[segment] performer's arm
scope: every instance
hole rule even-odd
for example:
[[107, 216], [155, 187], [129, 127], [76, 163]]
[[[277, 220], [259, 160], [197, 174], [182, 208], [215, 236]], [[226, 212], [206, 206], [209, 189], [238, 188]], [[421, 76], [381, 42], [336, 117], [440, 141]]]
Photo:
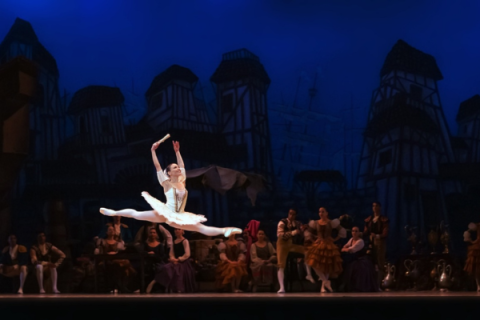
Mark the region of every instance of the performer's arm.
[[364, 241], [361, 239], [359, 239], [355, 244], [350, 247], [348, 252], [353, 253], [355, 253], [363, 249], [364, 245]]
[[178, 141], [172, 141], [177, 160], [177, 163], [180, 168], [185, 168], [183, 160], [180, 153], [180, 146]]
[[164, 236], [166, 237], [167, 247], [173, 249], [173, 238], [170, 232], [160, 224], [158, 224], [158, 226], [161, 232], [163, 232]]
[[281, 238], [285, 240], [286, 240], [291, 237], [291, 233], [287, 232], [284, 231], [285, 227], [284, 227], [285, 225], [283, 221], [282, 222], [281, 220], [277, 226], [277, 238]]
[[252, 245], [250, 248], [250, 258], [252, 262], [259, 262], [262, 260], [258, 258], [257, 253], [256, 246], [257, 245], [253, 244]]
[[174, 250], [173, 246], [171, 246], [169, 252], [169, 260], [173, 262], [174, 261], [176, 260], [174, 252]]
[[61, 250], [54, 246], [52, 246], [51, 250], [60, 257], [58, 259], [55, 263], [55, 266], [58, 267], [62, 263], [66, 256]]
[[161, 165], [160, 165], [156, 154], [156, 150], [160, 144], [157, 142], [153, 144], [151, 148], [152, 158], [153, 162], [157, 172], [162, 171]]
[[245, 244], [242, 242], [240, 242], [238, 243], [240, 251], [238, 256], [237, 261], [245, 261], [246, 259], [246, 254], [245, 254], [247, 250]]
[[183, 261], [187, 260], [190, 256], [190, 248], [188, 240], [184, 240], [183, 243], [184, 248], [185, 252], [184, 255], [178, 258], [179, 261]]
[[34, 249], [30, 249], [30, 256], [32, 264], [35, 265], [37, 264], [37, 258], [36, 253]]
[[384, 239], [387, 238], [389, 229], [389, 223], [390, 222], [386, 221], [383, 223], [383, 227], [382, 232], [380, 236], [380, 238]]

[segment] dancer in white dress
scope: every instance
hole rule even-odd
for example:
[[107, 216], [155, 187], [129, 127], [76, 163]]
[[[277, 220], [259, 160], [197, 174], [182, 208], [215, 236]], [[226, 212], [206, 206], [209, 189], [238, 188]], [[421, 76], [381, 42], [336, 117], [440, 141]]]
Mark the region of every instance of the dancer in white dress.
[[154, 210], [146, 211], [137, 211], [133, 209], [125, 209], [117, 211], [104, 208], [99, 208], [101, 213], [108, 216], [120, 216], [158, 223], [166, 223], [175, 228], [202, 233], [203, 234], [209, 236], [223, 235], [227, 237], [231, 234], [238, 234], [242, 232], [240, 228], [229, 227], [221, 228], [206, 226], [201, 223], [207, 220], [204, 216], [184, 211], [188, 195], [188, 192], [185, 187], [186, 175], [183, 160], [180, 154], [180, 147], [179, 142], [173, 141], [173, 145], [176, 155], [178, 164], [171, 164], [163, 171], [157, 159], [156, 150], [163, 139], [153, 144], [151, 149], [153, 162], [156, 168], [158, 180], [163, 187], [167, 202], [164, 203], [151, 196], [148, 192], [142, 192], [142, 195]]

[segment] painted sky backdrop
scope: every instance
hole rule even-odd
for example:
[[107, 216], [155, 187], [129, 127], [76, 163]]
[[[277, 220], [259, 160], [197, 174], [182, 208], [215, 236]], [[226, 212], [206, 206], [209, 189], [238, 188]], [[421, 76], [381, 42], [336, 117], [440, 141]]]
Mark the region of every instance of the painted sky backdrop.
[[[281, 102], [281, 96], [290, 105], [293, 101], [299, 76], [306, 85], [304, 95], [318, 70], [316, 108], [323, 112], [336, 114], [350, 105], [352, 94], [354, 105], [368, 111], [372, 91], [378, 86], [380, 69], [387, 54], [398, 39], [402, 39], [418, 49], [434, 56], [445, 78], [439, 83], [443, 106], [452, 132], [456, 134], [455, 116], [460, 102], [480, 92], [480, 18], [480, 1], [472, 0], [455, 1], [447, 0], [241, 0], [145, 0], [128, 1], [107, 0], [1, 0], [0, 5], [0, 39], [4, 37], [17, 16], [31, 23], [40, 41], [56, 59], [60, 70], [61, 86], [71, 94], [89, 84], [116, 85], [123, 89], [132, 89], [132, 78], [135, 84], [135, 91], [143, 95], [156, 75], [174, 63], [190, 68], [200, 78], [200, 82], [210, 90], [209, 79], [220, 62], [223, 53], [245, 47], [259, 56], [272, 80], [269, 95], [270, 107]], [[354, 124], [364, 126], [365, 118], [359, 118], [362, 123]]]

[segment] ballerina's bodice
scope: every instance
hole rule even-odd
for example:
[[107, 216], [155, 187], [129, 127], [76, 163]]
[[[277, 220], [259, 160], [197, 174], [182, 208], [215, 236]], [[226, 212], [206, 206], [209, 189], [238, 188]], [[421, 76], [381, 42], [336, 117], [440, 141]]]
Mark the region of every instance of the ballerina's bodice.
[[[188, 191], [184, 188], [182, 189], [176, 188], [176, 186], [171, 182], [169, 176], [165, 175], [163, 171], [159, 171], [157, 174], [158, 179], [160, 183], [163, 187], [166, 198], [166, 206], [171, 210], [175, 212], [183, 212], [185, 207], [188, 195]], [[181, 168], [181, 177], [179, 178], [179, 182], [184, 182], [186, 179], [186, 173], [184, 168]]]
[[188, 193], [186, 189], [180, 190], [172, 187], [167, 191], [166, 189], [165, 193], [166, 199], [166, 204], [172, 211], [179, 212], [183, 212], [185, 207], [186, 202]]

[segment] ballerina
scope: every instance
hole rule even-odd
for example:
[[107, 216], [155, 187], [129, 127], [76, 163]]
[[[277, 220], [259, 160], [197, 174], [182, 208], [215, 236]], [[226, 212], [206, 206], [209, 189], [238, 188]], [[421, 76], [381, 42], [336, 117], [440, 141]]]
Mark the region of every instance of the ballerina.
[[157, 177], [164, 190], [167, 201], [164, 203], [151, 196], [148, 192], [142, 192], [142, 195], [154, 210], [146, 211], [137, 211], [133, 209], [125, 209], [117, 211], [105, 208], [100, 208], [101, 213], [108, 216], [120, 216], [158, 223], [166, 223], [174, 228], [201, 233], [208, 236], [224, 235], [226, 238], [231, 234], [238, 234], [242, 232], [240, 228], [229, 227], [221, 228], [206, 226], [201, 223], [208, 220], [203, 216], [184, 211], [188, 195], [186, 188], [186, 174], [183, 160], [180, 154], [180, 145], [178, 141], [173, 141], [173, 147], [176, 154], [178, 164], [173, 163], [167, 166], [165, 170], [162, 170], [156, 154], [156, 150], [159, 146], [168, 136], [152, 145], [151, 149], [153, 162], [157, 171]]

